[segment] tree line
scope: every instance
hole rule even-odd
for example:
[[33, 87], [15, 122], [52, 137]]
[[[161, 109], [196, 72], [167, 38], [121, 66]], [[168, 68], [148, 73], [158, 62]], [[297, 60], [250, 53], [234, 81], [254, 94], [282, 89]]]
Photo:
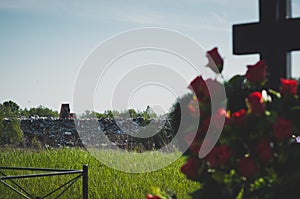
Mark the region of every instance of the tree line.
[[102, 113], [97, 112], [93, 111], [87, 110], [81, 115], [80, 114], [80, 118], [99, 118], [97, 119], [106, 118], [117, 118], [115, 117], [127, 118], [129, 117], [134, 119], [139, 118], [143, 118], [144, 120], [148, 120], [153, 119], [158, 117], [158, 116], [153, 110], [150, 106], [147, 106], [145, 110], [143, 111], [136, 110], [132, 108], [125, 110], [121, 111], [115, 110], [107, 110]]
[[[0, 146], [7, 145], [22, 145], [23, 139], [23, 134], [20, 125], [19, 118], [29, 118], [31, 117], [38, 118], [44, 117], [49, 118], [59, 118], [59, 114], [58, 111], [51, 110], [51, 109], [40, 105], [40, 106], [27, 109], [27, 108], [23, 109], [16, 103], [10, 100], [0, 103]], [[141, 119], [143, 125], [147, 125], [151, 119], [155, 119], [159, 116], [154, 112], [150, 106], [146, 106], [148, 107], [143, 111], [138, 111], [134, 109], [130, 109], [121, 111], [113, 110], [107, 110], [102, 113], [97, 112], [93, 111], [87, 110], [79, 117], [80, 119], [97, 118], [97, 119], [110, 118], [112, 119], [117, 117], [126, 118]]]
[[[40, 117], [52, 117], [56, 118], [60, 116], [59, 115], [58, 111], [54, 111], [49, 108], [45, 107], [41, 105], [37, 107], [33, 107], [29, 109], [25, 108], [26, 109], [21, 109], [19, 105], [16, 103], [10, 100], [8, 101], [3, 102], [3, 104], [0, 104], [2, 107], [1, 112], [3, 112], [5, 117], [7, 118], [11, 118], [12, 116], [19, 117], [26, 117], [26, 118], [39, 116]], [[5, 113], [7, 112], [8, 114]]]
[[19, 105], [13, 101], [9, 100], [2, 103], [2, 105], [0, 102], [0, 144], [1, 146], [6, 145], [22, 145], [23, 143], [23, 135], [22, 131], [20, 127], [19, 118], [25, 117], [26, 118], [39, 116], [37, 117], [52, 117], [56, 118], [59, 116], [58, 112], [42, 106], [40, 106], [28, 109], [27, 108], [23, 109], [21, 109]]

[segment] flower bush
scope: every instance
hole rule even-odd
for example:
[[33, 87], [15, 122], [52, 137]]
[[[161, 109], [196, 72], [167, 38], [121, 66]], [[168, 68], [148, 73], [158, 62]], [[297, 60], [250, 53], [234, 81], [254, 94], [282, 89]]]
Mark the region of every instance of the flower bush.
[[[191, 180], [198, 181], [202, 188], [192, 194], [194, 198], [291, 198], [295, 195], [296, 188], [300, 182], [300, 146], [299, 142], [300, 118], [300, 101], [297, 93], [298, 81], [290, 79], [280, 79], [281, 85], [277, 90], [270, 89], [267, 79], [267, 64], [262, 60], [253, 65], [248, 65], [246, 75], [236, 75], [224, 84], [227, 97], [226, 102], [227, 108], [221, 113], [225, 115], [225, 123], [222, 127], [222, 133], [217, 143], [209, 153], [203, 158], [199, 158], [199, 150], [206, 144], [204, 139], [207, 127], [207, 119], [214, 123], [216, 113], [212, 113], [210, 99], [213, 95], [217, 95], [218, 90], [214, 88], [212, 93], [207, 93], [207, 85], [214, 81], [217, 86], [217, 80], [205, 80], [200, 76], [195, 78], [189, 86], [194, 96], [186, 107], [193, 115], [193, 111], [189, 107], [193, 104], [199, 104], [200, 118], [197, 134], [191, 143], [189, 148], [185, 153], [187, 160], [180, 170]], [[207, 51], [207, 55], [209, 60], [208, 67], [218, 74], [223, 68], [223, 61], [216, 48], [211, 51]], [[188, 136], [190, 129], [183, 133]]]
[[[253, 65], [248, 65], [246, 75], [236, 75], [224, 84], [226, 92], [226, 99], [217, 101], [219, 108], [216, 112], [212, 111], [211, 97], [218, 98], [221, 83], [216, 80], [210, 79], [204, 80], [202, 76], [196, 77], [188, 87], [192, 92], [192, 96], [188, 95], [182, 100], [181, 107], [177, 106], [171, 115], [175, 124], [175, 130], [178, 130], [179, 122], [183, 130], [180, 142], [189, 147], [184, 153], [186, 161], [181, 170], [188, 179], [199, 182], [201, 188], [190, 195], [194, 198], [212, 199], [235, 198], [265, 198], [294, 198], [300, 181], [300, 131], [300, 104], [298, 86], [298, 81], [290, 79], [280, 79], [281, 86], [277, 90], [271, 89], [267, 79], [267, 63], [260, 61]], [[217, 76], [221, 74], [224, 62], [217, 48], [207, 52], [208, 66], [215, 72]], [[212, 131], [221, 129], [222, 133], [215, 145], [204, 158], [199, 158], [199, 150], [211, 144], [210, 137], [206, 137], [209, 124], [212, 124]], [[200, 114], [200, 120], [195, 123], [194, 114]], [[184, 114], [185, 121], [179, 121], [179, 114]], [[217, 122], [221, 116], [225, 117], [225, 123]], [[190, 136], [191, 132], [196, 133], [196, 137]], [[167, 195], [157, 198], [169, 198]], [[208, 87], [212, 88], [213, 92], [209, 91]]]

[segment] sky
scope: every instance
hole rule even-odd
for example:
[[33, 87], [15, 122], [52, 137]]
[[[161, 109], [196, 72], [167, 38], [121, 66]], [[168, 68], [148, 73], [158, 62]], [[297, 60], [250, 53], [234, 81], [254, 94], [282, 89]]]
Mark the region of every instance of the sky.
[[[73, 106], [74, 90], [78, 76], [85, 61], [94, 49], [109, 38], [122, 32], [134, 29], [148, 27], [156, 27], [169, 29], [177, 31], [193, 39], [201, 45], [205, 51], [217, 46], [221, 54], [225, 59], [224, 78], [228, 79], [236, 74], [245, 74], [247, 64], [254, 64], [259, 60], [259, 55], [243, 55], [237, 56], [232, 54], [232, 24], [258, 22], [258, 0], [249, 0], [245, 1], [235, 0], [129, 0], [70, 1], [48, 0], [43, 1], [35, 0], [0, 0], [0, 103], [9, 100], [13, 100], [23, 108], [28, 108], [42, 105], [59, 111], [60, 104], [66, 102], [71, 103], [71, 111], [75, 111]], [[108, 86], [113, 85], [115, 89], [120, 85], [115, 82], [127, 77], [116, 73], [121, 68], [134, 64], [142, 65], [151, 63], [151, 58], [157, 61], [164, 57], [164, 61], [179, 71], [185, 71], [178, 65], [185, 66], [180, 61], [166, 53], [148, 52], [138, 52], [134, 55], [129, 55], [114, 65], [115, 71], [107, 74], [102, 81], [97, 82], [94, 98], [94, 109], [99, 112], [116, 107], [110, 104], [115, 95], [105, 94], [114, 89]], [[156, 111], [165, 112], [176, 97], [168, 88], [158, 84], [146, 84], [130, 91], [131, 98], [124, 100], [126, 106], [138, 109], [145, 109], [147, 104], [157, 108]], [[300, 52], [292, 52], [292, 76], [300, 77]], [[300, 17], [300, 0], [292, 0], [292, 17]], [[179, 93], [183, 94], [188, 91], [185, 85], [181, 84], [182, 88]], [[189, 74], [190, 82], [195, 74]], [[131, 73], [133, 79], [138, 74]], [[155, 70], [155, 66], [150, 66], [151, 69]], [[170, 75], [166, 70], [165, 76]], [[104, 90], [98, 89], [104, 86]]]

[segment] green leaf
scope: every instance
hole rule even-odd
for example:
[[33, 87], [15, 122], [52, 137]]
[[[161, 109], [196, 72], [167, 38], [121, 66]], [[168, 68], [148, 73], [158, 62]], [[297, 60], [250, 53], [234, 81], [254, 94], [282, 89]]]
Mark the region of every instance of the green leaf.
[[244, 187], [242, 187], [236, 198], [237, 199], [243, 199], [244, 191]]
[[272, 89], [269, 89], [268, 92], [274, 96], [278, 98], [281, 98], [281, 94], [278, 92]]
[[292, 110], [300, 110], [300, 106], [296, 106], [292, 108], [290, 109]]
[[233, 85], [238, 84], [240, 84], [244, 82], [245, 76], [241, 75], [236, 75], [232, 77], [228, 82], [228, 83]]
[[267, 118], [266, 116], [267, 121], [271, 122], [269, 123], [274, 123], [278, 115], [276, 112], [269, 111], [269, 114], [266, 114]]
[[226, 173], [221, 171], [217, 171], [212, 174], [212, 178], [217, 182], [222, 183], [224, 183], [224, 180]]

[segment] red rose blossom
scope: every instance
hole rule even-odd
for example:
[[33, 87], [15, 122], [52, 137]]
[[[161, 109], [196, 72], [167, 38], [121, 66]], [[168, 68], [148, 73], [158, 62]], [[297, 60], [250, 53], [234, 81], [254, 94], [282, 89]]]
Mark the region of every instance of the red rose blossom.
[[221, 131], [223, 129], [224, 125], [227, 121], [228, 119], [228, 115], [225, 109], [224, 108], [220, 108], [216, 111], [217, 112], [213, 114], [212, 119], [212, 124], [215, 129], [219, 131]]
[[158, 196], [154, 196], [151, 194], [147, 194], [147, 197], [146, 195], [147, 199], [162, 199]]
[[281, 94], [285, 96], [286, 95], [293, 95], [293, 96], [297, 95], [297, 93], [298, 81], [294, 80], [285, 79], [281, 78], [280, 80], [281, 82], [281, 86], [280, 88]]
[[199, 101], [201, 101], [205, 100], [210, 97], [208, 89], [206, 84], [202, 77], [203, 76], [197, 76], [190, 84], [188, 88], [192, 90], [195, 94], [197, 97]]
[[219, 146], [217, 151], [218, 153], [218, 160], [220, 165], [224, 165], [229, 163], [230, 158], [232, 155], [233, 154], [231, 149], [225, 145], [221, 145], [223, 146]]
[[250, 109], [251, 113], [256, 114], [260, 114], [264, 112], [265, 110], [265, 106], [263, 102], [263, 98], [261, 93], [259, 92], [255, 92], [251, 93], [248, 97], [248, 101], [250, 106]]
[[274, 154], [271, 147], [270, 142], [268, 139], [263, 139], [259, 141], [256, 146], [255, 149], [259, 159], [264, 163], [266, 163], [270, 161], [273, 157]]
[[218, 166], [223, 166], [229, 163], [230, 158], [232, 155], [232, 150], [225, 145], [221, 145], [223, 146], [217, 146], [212, 149], [212, 150], [205, 158], [209, 163], [212, 168], [216, 168]]
[[266, 63], [262, 60], [253, 65], [248, 65], [247, 67], [248, 69], [246, 73], [246, 78], [248, 82], [255, 84], [263, 82], [266, 79], [267, 67]]
[[203, 111], [204, 110], [199, 108], [199, 102], [196, 97], [192, 97], [194, 98], [188, 103], [187, 108], [189, 112], [188, 112], [193, 118], [198, 119], [201, 117], [202, 118], [206, 116], [207, 114]]
[[216, 149], [214, 147], [210, 152], [205, 158], [205, 159], [209, 164], [211, 168], [215, 168], [219, 165], [218, 162], [216, 153]]
[[191, 114], [194, 115], [195, 113], [199, 112], [199, 105], [197, 100], [196, 99], [192, 99], [188, 105], [188, 109]]
[[250, 157], [243, 157], [237, 164], [237, 169], [240, 174], [245, 177], [248, 178], [254, 175], [258, 172], [258, 169], [254, 160]]
[[181, 167], [181, 172], [185, 174], [188, 179], [195, 180], [199, 179], [199, 175], [198, 170], [200, 166], [200, 164], [199, 159], [198, 159], [194, 157], [190, 157], [186, 163]]
[[288, 120], [281, 118], [277, 118], [276, 122], [273, 125], [273, 130], [275, 137], [278, 141], [283, 141], [288, 139], [291, 138], [292, 132], [292, 122], [289, 120]]
[[241, 109], [240, 111], [232, 113], [231, 116], [232, 121], [234, 125], [241, 127], [245, 127], [247, 124], [247, 113], [245, 109]]
[[223, 68], [223, 66], [224, 62], [222, 57], [220, 55], [217, 48], [215, 47], [216, 48], [211, 49], [213, 50], [207, 51], [206, 57], [207, 56], [209, 63], [206, 65], [209, 67], [216, 73], [218, 74], [222, 72]]

